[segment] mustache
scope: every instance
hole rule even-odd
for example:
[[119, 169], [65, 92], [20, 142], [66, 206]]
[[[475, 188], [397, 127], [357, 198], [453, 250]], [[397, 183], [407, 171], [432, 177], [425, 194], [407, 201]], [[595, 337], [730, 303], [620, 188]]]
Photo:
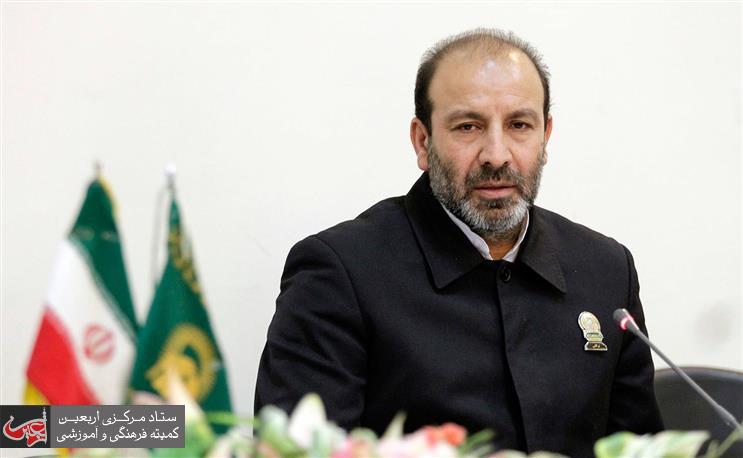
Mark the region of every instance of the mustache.
[[497, 168], [491, 165], [486, 163], [475, 171], [468, 174], [465, 180], [465, 184], [468, 189], [472, 189], [484, 183], [500, 182], [504, 182], [512, 184], [517, 187], [520, 192], [524, 191], [526, 184], [526, 178], [514, 170], [510, 168], [507, 163]]

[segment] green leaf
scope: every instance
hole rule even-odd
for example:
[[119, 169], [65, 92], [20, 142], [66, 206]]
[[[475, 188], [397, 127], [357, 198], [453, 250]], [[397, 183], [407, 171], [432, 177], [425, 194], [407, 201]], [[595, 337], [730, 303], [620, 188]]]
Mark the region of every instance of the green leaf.
[[346, 435], [345, 431], [334, 424], [326, 422], [315, 428], [313, 432], [312, 443], [308, 455], [311, 457], [324, 458], [328, 457], [342, 444], [345, 439]]
[[613, 458], [622, 456], [622, 454], [627, 444], [636, 437], [633, 433], [627, 432], [619, 432], [601, 439], [594, 444], [594, 453], [597, 458]]
[[597, 458], [663, 457], [670, 458], [691, 458], [695, 457], [700, 447], [709, 436], [708, 432], [698, 431], [664, 431], [655, 435], [646, 435], [640, 436], [627, 432], [619, 432], [597, 441], [593, 449]]
[[278, 453], [281, 457], [300, 456], [304, 452], [292, 439], [288, 433], [288, 419], [287, 414], [281, 409], [270, 405], [264, 407], [260, 412], [258, 418], [260, 422], [258, 429], [258, 437], [260, 437], [260, 442], [263, 442]]
[[736, 442], [743, 440], [743, 421], [717, 448], [717, 444], [714, 440], [708, 449], [708, 452], [705, 458], [717, 458], [721, 456]]
[[255, 426], [257, 423], [257, 419], [253, 417], [240, 416], [230, 412], [224, 411], [218, 412], [206, 412], [205, 414], [208, 422], [213, 424], [236, 425], [250, 425]]
[[225, 434], [221, 435], [205, 457], [210, 458], [239, 457], [247, 458], [251, 456], [251, 452], [254, 446], [253, 439], [251, 436], [251, 428], [242, 425], [230, 428]]
[[[466, 455], [476, 449], [474, 448], [482, 449], [481, 446], [492, 440], [495, 436], [495, 432], [489, 429], [485, 429], [476, 433], [468, 438], [466, 440], [458, 449], [459, 453], [462, 455]], [[481, 456], [479, 451], [475, 456]]]
[[651, 443], [652, 449], [660, 453], [669, 458], [678, 458], [695, 457], [703, 444], [709, 437], [709, 433], [702, 431], [665, 431], [653, 436]]

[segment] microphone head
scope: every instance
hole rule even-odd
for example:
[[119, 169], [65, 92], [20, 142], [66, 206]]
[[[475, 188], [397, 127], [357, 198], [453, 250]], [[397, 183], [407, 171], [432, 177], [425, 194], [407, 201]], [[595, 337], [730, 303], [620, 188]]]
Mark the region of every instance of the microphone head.
[[629, 313], [625, 308], [617, 308], [613, 313], [613, 318], [618, 324], [620, 323], [622, 319], [623, 319], [630, 314]]
[[622, 330], [625, 331], [631, 326], [636, 326], [633, 318], [627, 310], [623, 308], [617, 308], [613, 313], [613, 318]]

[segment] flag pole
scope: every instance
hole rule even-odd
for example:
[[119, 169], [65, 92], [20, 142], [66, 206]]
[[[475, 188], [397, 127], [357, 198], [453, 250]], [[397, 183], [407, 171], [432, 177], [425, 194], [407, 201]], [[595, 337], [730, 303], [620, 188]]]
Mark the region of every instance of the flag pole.
[[167, 187], [171, 193], [171, 197], [175, 195], [175, 185], [176, 167], [174, 162], [170, 161], [165, 165], [165, 172], [167, 183]]
[[161, 232], [163, 225], [163, 202], [167, 192], [170, 193], [171, 198], [175, 198], [175, 183], [176, 167], [174, 161], [168, 161], [165, 166], [164, 172], [166, 180], [166, 185], [159, 191], [156, 203], [153, 236], [151, 248], [151, 270], [150, 274], [153, 286], [153, 296], [157, 289], [159, 282], [158, 274], [160, 270], [158, 264], [161, 242]]

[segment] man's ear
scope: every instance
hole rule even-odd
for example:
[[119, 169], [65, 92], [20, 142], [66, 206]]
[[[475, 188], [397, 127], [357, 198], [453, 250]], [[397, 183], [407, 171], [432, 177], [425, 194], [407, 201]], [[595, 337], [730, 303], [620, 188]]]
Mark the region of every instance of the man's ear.
[[551, 135], [553, 124], [553, 119], [551, 115], [549, 115], [546, 122], [545, 126], [544, 143], [545, 152], [544, 153], [544, 161], [546, 164], [548, 156], [546, 149], [546, 146], [548, 142]]
[[429, 166], [428, 159], [428, 147], [430, 139], [429, 133], [421, 120], [415, 117], [411, 120], [410, 131], [410, 137], [417, 159], [417, 163], [419, 168], [424, 171], [428, 171]]

